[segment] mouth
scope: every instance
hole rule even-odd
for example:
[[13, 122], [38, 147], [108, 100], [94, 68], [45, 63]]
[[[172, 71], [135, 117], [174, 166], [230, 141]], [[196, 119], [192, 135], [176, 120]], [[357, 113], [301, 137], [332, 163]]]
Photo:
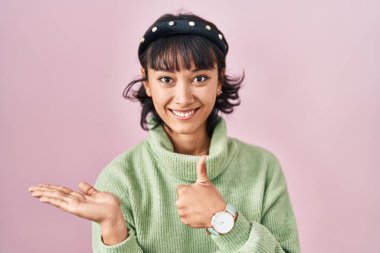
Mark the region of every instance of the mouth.
[[196, 109], [184, 110], [179, 110], [169, 109], [169, 110], [175, 117], [175, 118], [183, 120], [187, 120], [193, 118], [195, 114], [198, 110], [200, 108], [194, 108]]

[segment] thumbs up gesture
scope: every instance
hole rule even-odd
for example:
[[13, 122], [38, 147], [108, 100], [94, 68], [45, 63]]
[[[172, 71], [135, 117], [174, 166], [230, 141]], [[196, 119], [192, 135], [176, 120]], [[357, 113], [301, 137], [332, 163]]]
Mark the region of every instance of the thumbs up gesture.
[[202, 228], [211, 227], [211, 218], [216, 212], [225, 210], [227, 203], [223, 198], [221, 194], [208, 178], [206, 164], [206, 156], [202, 155], [197, 164], [197, 178], [196, 183], [184, 185], [177, 185], [176, 190], [177, 195], [176, 204], [177, 210], [181, 220], [181, 222], [193, 228]]

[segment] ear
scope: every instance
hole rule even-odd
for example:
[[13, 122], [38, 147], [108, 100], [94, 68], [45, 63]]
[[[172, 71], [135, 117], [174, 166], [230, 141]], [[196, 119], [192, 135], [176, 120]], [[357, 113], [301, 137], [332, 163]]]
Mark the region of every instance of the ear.
[[[151, 97], [151, 93], [150, 86], [148, 79], [144, 81], [143, 82], [143, 83], [146, 93], [149, 97]], [[145, 71], [143, 67], [140, 68], [142, 69], [140, 69], [142, 77], [146, 77]]]

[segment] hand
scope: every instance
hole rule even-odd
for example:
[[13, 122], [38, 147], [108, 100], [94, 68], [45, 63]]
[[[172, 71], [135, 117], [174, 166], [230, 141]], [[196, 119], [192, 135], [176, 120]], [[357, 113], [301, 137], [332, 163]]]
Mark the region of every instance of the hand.
[[103, 226], [108, 226], [120, 223], [120, 219], [124, 220], [121, 210], [119, 199], [112, 194], [107, 192], [103, 192], [97, 191], [94, 187], [82, 181], [79, 185], [80, 192], [75, 192], [68, 188], [63, 186], [44, 184], [35, 185], [30, 187], [29, 190], [32, 194], [32, 196], [40, 199], [40, 201], [53, 205], [65, 211], [78, 216], [98, 223]]
[[201, 228], [212, 227], [211, 222], [212, 217], [216, 212], [225, 210], [227, 204], [218, 190], [209, 179], [207, 175], [206, 160], [206, 155], [201, 156], [197, 164], [197, 179], [194, 184], [184, 185], [177, 185], [176, 189], [177, 195], [176, 205], [178, 213], [181, 219], [182, 223], [194, 228]]

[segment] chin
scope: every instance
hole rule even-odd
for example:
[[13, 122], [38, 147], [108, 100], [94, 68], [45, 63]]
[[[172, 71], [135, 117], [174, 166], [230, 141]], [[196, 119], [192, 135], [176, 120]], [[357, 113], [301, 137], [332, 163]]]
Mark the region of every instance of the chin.
[[203, 125], [198, 122], [173, 122], [169, 120], [169, 121], [167, 124], [164, 119], [164, 123], [165, 122], [167, 128], [168, 128], [171, 130], [172, 134], [193, 134], [199, 131], [199, 130], [202, 126]]
[[194, 133], [197, 128], [196, 128], [192, 126], [180, 126], [170, 127], [169, 125], [170, 129], [174, 132], [172, 133], [181, 134], [190, 134]]

